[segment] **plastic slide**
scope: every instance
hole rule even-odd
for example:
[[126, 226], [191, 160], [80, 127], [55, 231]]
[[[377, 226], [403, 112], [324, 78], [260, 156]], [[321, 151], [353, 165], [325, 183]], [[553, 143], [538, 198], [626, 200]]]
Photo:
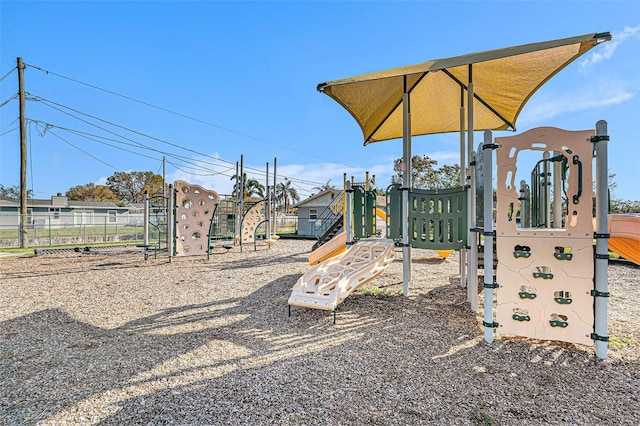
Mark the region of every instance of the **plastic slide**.
[[287, 304], [291, 305], [323, 310], [335, 311], [336, 307], [350, 294], [358, 288], [377, 276], [393, 261], [394, 249], [394, 241], [387, 239], [373, 239], [369, 240], [362, 240], [343, 253], [318, 264], [302, 275], [294, 286]]
[[316, 249], [308, 256], [309, 264], [313, 266], [323, 261], [338, 255], [346, 250], [346, 233], [341, 232], [329, 241]]
[[640, 216], [617, 214], [615, 215], [609, 215], [609, 231], [610, 237], [608, 242], [609, 250], [613, 251], [626, 259], [631, 261], [640, 266]]

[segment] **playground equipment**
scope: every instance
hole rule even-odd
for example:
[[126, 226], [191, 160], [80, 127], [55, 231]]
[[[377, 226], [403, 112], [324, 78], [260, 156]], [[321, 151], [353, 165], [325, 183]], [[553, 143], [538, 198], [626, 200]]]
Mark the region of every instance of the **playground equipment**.
[[331, 258], [342, 253], [346, 250], [346, 244], [347, 240], [345, 232], [341, 232], [326, 243], [322, 245], [313, 251], [308, 257], [310, 265], [315, 265], [321, 262]]
[[351, 246], [349, 250], [340, 254], [313, 267], [300, 277], [292, 289], [292, 293], [288, 301], [289, 313], [292, 305], [309, 308], [333, 311], [335, 323], [336, 308], [348, 295], [380, 274], [393, 260], [394, 244], [392, 240], [373, 239], [371, 240], [363, 240]]
[[609, 244], [609, 248], [614, 252], [633, 262], [640, 266], [640, 216], [634, 215], [615, 214], [609, 216], [609, 226], [608, 231], [610, 235]]
[[[460, 253], [461, 284], [466, 284], [471, 310], [476, 311], [477, 289], [477, 250], [479, 232], [484, 236], [485, 340], [492, 342], [494, 329], [500, 326], [493, 318], [493, 294], [498, 285], [493, 278], [493, 232], [492, 150], [498, 146], [486, 139], [482, 147], [484, 196], [481, 215], [476, 212], [476, 188], [479, 156], [474, 153], [474, 131], [479, 129], [514, 130], [517, 117], [532, 94], [554, 75], [592, 48], [611, 39], [611, 33], [603, 32], [429, 61], [413, 65], [321, 83], [316, 89], [333, 98], [355, 118], [362, 130], [365, 144], [403, 137], [403, 164], [411, 165], [412, 136], [449, 132], [460, 132], [460, 186], [466, 190], [467, 205], [460, 211], [466, 211], [466, 236], [456, 234], [456, 215], [451, 223], [440, 222], [438, 217], [422, 216], [431, 208], [416, 200], [410, 173], [403, 173], [400, 201], [388, 210], [388, 216], [401, 218], [401, 227], [391, 226], [390, 232], [396, 232], [403, 250], [403, 294], [407, 296], [411, 275], [411, 247], [415, 244], [441, 242], [461, 244]], [[596, 341], [596, 356], [606, 358], [606, 316], [607, 213], [606, 125], [604, 121], [596, 135], [597, 179], [597, 220], [596, 241], [595, 270], [595, 289], [590, 293], [595, 299], [595, 327], [589, 338]], [[592, 230], [586, 231], [583, 209], [573, 209], [585, 201], [584, 195], [590, 192], [591, 178], [583, 180], [584, 164], [592, 159], [566, 150], [562, 153], [572, 170], [570, 178], [582, 183], [582, 187], [574, 188], [565, 220], [581, 232], [590, 234]], [[502, 206], [499, 214], [516, 221], [519, 206], [514, 183], [510, 183], [511, 203]], [[536, 259], [536, 278], [549, 279], [553, 276], [545, 259]], [[540, 198], [535, 198], [537, 212], [542, 212], [549, 201], [549, 187], [540, 186]], [[575, 322], [567, 322], [563, 316], [553, 316], [549, 321], [550, 326], [564, 328]], [[558, 245], [556, 260], [570, 262], [567, 247]], [[511, 256], [526, 252], [527, 244], [513, 245]], [[546, 169], [537, 173], [537, 186], [549, 176]], [[525, 320], [527, 316], [512, 311], [511, 320], [521, 323], [514, 315]], [[557, 227], [562, 220], [560, 212], [555, 212], [553, 222]], [[536, 224], [547, 226], [552, 224], [551, 216]], [[567, 232], [563, 236], [575, 238], [575, 231]], [[558, 298], [564, 301], [569, 298], [559, 293]], [[451, 210], [447, 207], [442, 211], [449, 214]], [[524, 254], [517, 260], [528, 259]], [[526, 236], [537, 236], [534, 231]], [[469, 257], [464, 268], [468, 250]]]
[[[344, 190], [341, 195], [335, 198], [326, 210], [332, 217], [336, 217], [335, 221], [327, 225], [325, 231], [314, 245], [309, 256], [309, 265], [314, 265], [321, 261], [328, 259], [346, 250], [347, 246], [363, 238], [370, 238], [377, 235], [376, 222], [376, 216], [386, 221], [386, 213], [376, 206], [376, 194], [372, 186], [375, 182], [375, 176], [370, 179], [367, 171], [364, 183], [355, 183], [353, 176], [349, 183], [344, 173]], [[345, 234], [346, 228], [350, 229], [349, 237]], [[323, 211], [321, 217], [326, 216]], [[349, 207], [349, 213], [346, 212]]]
[[[145, 190], [144, 197], [144, 219], [143, 242], [135, 245], [143, 249], [144, 259], [148, 260], [151, 251], [155, 259], [159, 250], [168, 250], [169, 240], [169, 220], [167, 212], [168, 198], [161, 194], [155, 194], [149, 195]], [[154, 242], [151, 242], [151, 237], [150, 233], [153, 233]]]
[[[145, 248], [145, 260], [148, 256], [148, 252], [153, 250], [155, 254], [165, 244], [171, 257], [176, 256], [211, 255], [212, 249], [221, 247], [228, 251], [234, 245], [239, 244], [241, 248], [243, 244], [252, 243], [256, 249], [256, 234], [268, 220], [265, 215], [268, 203], [265, 199], [255, 203], [242, 203], [242, 207], [234, 200], [221, 198], [217, 192], [183, 181], [176, 181], [170, 188], [168, 199], [164, 199], [162, 205], [153, 205], [147, 201], [145, 209], [147, 219], [145, 223], [145, 242], [139, 246]], [[148, 228], [151, 224], [156, 227], [159, 239], [158, 243], [150, 243], [148, 237]], [[236, 227], [237, 217], [241, 218], [240, 227]], [[244, 214], [239, 214], [244, 207]], [[170, 222], [174, 226], [167, 226]]]
[[175, 256], [201, 255], [208, 254], [210, 249], [210, 231], [213, 214], [219, 203], [219, 196], [215, 191], [207, 190], [200, 186], [182, 181], [175, 181], [175, 216], [176, 220], [175, 229]]
[[[337, 306], [352, 292], [380, 274], [393, 260], [394, 241], [390, 239], [371, 239], [376, 233], [376, 218], [380, 217], [386, 220], [388, 215], [376, 206], [376, 195], [370, 184], [375, 182], [375, 176], [371, 181], [367, 171], [364, 183], [355, 183], [353, 177], [349, 182], [344, 174], [344, 188], [343, 197], [337, 197], [328, 207], [334, 214], [341, 213], [316, 244], [309, 258], [309, 263], [314, 266], [301, 277], [293, 288], [288, 302], [289, 314], [291, 305], [333, 311], [335, 323]], [[331, 239], [323, 239], [328, 235], [332, 235]]]
[[[495, 328], [498, 333], [587, 344], [592, 344], [594, 321], [593, 299], [594, 261], [593, 257], [592, 190], [591, 182], [593, 146], [588, 142], [594, 134], [593, 130], [572, 132], [550, 127], [541, 127], [510, 137], [497, 138], [497, 186], [496, 239], [498, 263], [497, 270], [497, 297], [496, 322], [485, 320], [486, 326]], [[518, 157], [524, 149], [546, 153], [533, 169], [531, 185], [531, 202], [521, 206], [522, 198], [516, 190], [518, 186], [515, 181]], [[550, 194], [552, 177], [560, 184], [561, 176], [552, 176], [550, 166], [552, 161], [564, 166], [568, 174], [567, 203], [564, 207], [559, 193], [554, 192], [553, 203]], [[515, 218], [520, 210], [520, 224]], [[550, 220], [554, 217], [563, 219]], [[485, 218], [485, 226], [489, 218]]]

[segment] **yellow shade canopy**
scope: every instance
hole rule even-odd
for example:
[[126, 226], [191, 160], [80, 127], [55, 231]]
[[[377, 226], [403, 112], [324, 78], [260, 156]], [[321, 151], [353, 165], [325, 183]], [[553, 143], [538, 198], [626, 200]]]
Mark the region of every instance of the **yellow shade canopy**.
[[352, 114], [362, 129], [365, 144], [403, 137], [403, 115], [402, 100], [405, 92], [409, 93], [411, 118], [411, 135], [422, 135], [460, 131], [460, 108], [466, 104], [468, 83], [473, 82], [474, 130], [515, 130], [515, 122], [523, 107], [536, 90], [563, 68], [598, 44], [611, 39], [610, 33], [605, 32], [500, 49], [429, 61], [419, 64], [397, 68], [319, 84], [318, 90], [334, 99]]

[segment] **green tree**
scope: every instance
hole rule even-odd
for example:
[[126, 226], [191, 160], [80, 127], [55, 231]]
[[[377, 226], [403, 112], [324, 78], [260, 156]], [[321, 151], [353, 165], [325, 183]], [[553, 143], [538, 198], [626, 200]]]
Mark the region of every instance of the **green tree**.
[[150, 171], [142, 172], [132, 172], [117, 172], [107, 178], [106, 185], [116, 196], [120, 200], [126, 200], [133, 203], [139, 203], [144, 202], [144, 193], [146, 190], [149, 194], [162, 193], [163, 180], [161, 176]]
[[[429, 189], [459, 187], [460, 166], [457, 164], [451, 165], [447, 165], [437, 168], [437, 161], [432, 159], [426, 155], [414, 155], [412, 158], [412, 166], [411, 170], [412, 184], [414, 188]], [[402, 158], [399, 158], [394, 161], [394, 170], [396, 173], [391, 180], [391, 184], [402, 184], [403, 171], [404, 167]]]
[[289, 212], [292, 204], [295, 204], [300, 198], [298, 194], [296, 189], [292, 187], [291, 181], [285, 177], [283, 182], [277, 184], [275, 194], [278, 201], [278, 205], [283, 206], [285, 212]]
[[96, 185], [93, 183], [87, 183], [87, 184], [75, 186], [66, 191], [65, 195], [71, 200], [81, 201], [107, 202], [111, 201], [115, 202], [119, 200], [116, 195], [110, 188], [105, 185]]
[[[248, 174], [244, 173], [242, 179], [243, 195], [243, 199], [258, 198], [263, 199], [265, 196], [265, 187], [257, 180], [252, 178], [248, 179], [247, 175]], [[230, 180], [235, 180], [234, 186], [232, 192], [232, 197], [238, 200], [240, 189], [240, 182], [237, 175], [233, 175]]]
[[244, 185], [245, 198], [254, 198], [256, 197], [262, 199], [265, 197], [265, 187], [257, 180], [252, 178], [247, 180], [245, 186]]
[[[0, 199], [16, 200], [20, 198], [20, 188], [17, 184], [11, 187], [7, 187], [1, 184], [0, 185]], [[33, 192], [32, 190], [27, 190], [27, 198], [30, 199], [32, 198]]]

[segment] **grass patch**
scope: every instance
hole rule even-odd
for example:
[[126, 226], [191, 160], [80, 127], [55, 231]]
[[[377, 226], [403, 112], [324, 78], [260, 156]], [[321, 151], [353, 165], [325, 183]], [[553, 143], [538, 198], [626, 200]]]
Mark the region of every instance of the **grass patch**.
[[489, 426], [497, 426], [498, 424], [495, 419], [483, 410], [478, 408], [474, 408], [469, 414], [469, 419], [474, 422], [478, 425]]
[[614, 335], [610, 335], [612, 336], [609, 336], [609, 340], [608, 344], [610, 347], [621, 348], [634, 344], [634, 341], [632, 339], [624, 337], [619, 337]]
[[356, 293], [365, 296], [372, 296], [384, 300], [392, 300], [397, 296], [401, 295], [401, 291], [392, 291], [388, 289], [382, 289], [378, 287], [366, 287], [357, 290]]

